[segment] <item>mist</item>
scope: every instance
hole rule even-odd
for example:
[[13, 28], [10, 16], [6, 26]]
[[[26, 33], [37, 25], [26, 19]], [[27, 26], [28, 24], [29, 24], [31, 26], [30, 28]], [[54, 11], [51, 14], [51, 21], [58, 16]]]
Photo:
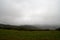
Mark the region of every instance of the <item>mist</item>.
[[60, 2], [59, 4], [60, 1], [58, 0], [0, 0], [0, 23], [14, 25], [60, 25], [60, 10], [59, 12], [60, 8]]

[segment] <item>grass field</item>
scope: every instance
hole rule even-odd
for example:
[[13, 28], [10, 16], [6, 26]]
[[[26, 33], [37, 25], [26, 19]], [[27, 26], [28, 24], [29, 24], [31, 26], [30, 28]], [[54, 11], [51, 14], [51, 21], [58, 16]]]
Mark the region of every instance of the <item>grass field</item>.
[[58, 31], [22, 31], [12, 30], [0, 29], [0, 40], [60, 40], [60, 32]]

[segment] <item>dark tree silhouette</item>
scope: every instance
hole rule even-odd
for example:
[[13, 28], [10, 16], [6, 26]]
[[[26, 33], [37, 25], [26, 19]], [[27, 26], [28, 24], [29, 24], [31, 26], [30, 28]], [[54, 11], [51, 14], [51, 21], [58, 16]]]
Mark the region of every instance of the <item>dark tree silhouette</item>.
[[55, 29], [58, 31], [60, 31], [60, 28]]

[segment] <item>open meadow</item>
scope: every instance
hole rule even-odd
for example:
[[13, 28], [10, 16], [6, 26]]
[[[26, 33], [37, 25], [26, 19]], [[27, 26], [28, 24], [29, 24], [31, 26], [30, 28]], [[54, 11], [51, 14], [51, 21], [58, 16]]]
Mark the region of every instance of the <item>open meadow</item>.
[[60, 32], [58, 31], [23, 31], [11, 30], [4, 29], [0, 29], [0, 40], [60, 40]]

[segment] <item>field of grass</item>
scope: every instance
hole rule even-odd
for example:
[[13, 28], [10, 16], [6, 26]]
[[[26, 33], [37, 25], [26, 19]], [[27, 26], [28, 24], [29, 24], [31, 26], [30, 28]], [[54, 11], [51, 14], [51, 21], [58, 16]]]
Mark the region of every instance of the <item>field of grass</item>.
[[0, 29], [0, 40], [60, 40], [60, 32], [58, 31], [22, 31], [12, 30]]

